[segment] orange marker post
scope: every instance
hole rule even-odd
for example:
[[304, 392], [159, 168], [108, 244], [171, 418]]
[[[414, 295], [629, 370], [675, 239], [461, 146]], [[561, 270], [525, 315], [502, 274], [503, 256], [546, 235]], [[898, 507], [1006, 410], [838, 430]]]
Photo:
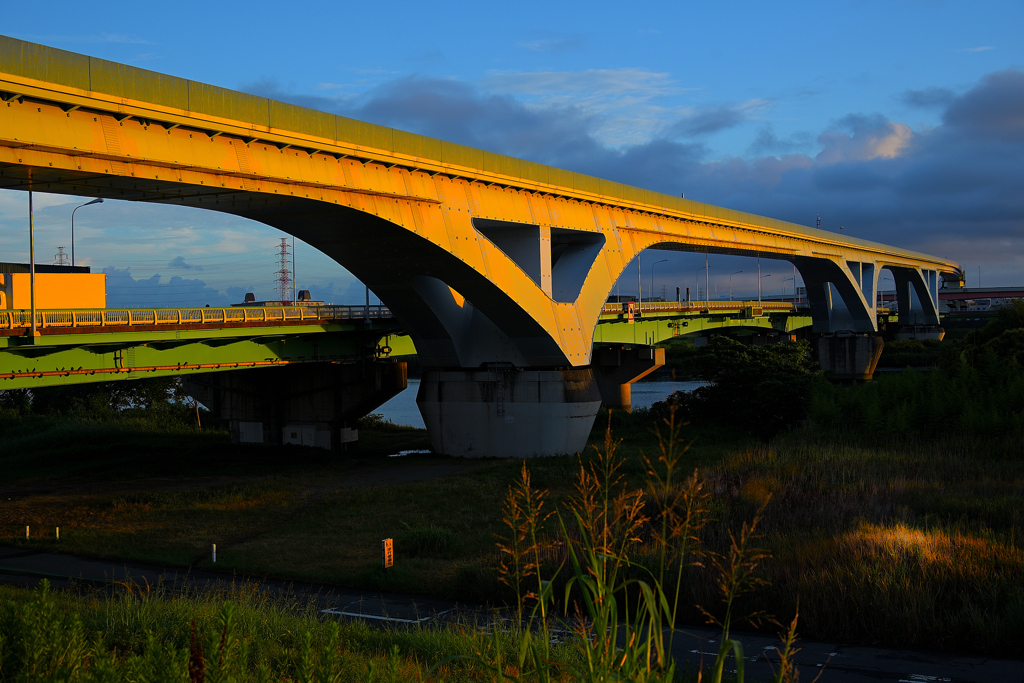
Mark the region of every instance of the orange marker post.
[[393, 548], [393, 539], [390, 538], [382, 540], [382, 565], [385, 570], [393, 566], [394, 561]]

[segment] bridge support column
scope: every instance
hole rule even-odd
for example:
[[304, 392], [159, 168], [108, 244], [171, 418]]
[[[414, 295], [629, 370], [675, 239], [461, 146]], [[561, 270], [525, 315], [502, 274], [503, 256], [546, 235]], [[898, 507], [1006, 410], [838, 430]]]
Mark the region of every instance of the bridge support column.
[[602, 399], [591, 368], [560, 370], [536, 370], [505, 367], [474, 370], [429, 370], [423, 372], [417, 401], [435, 451], [451, 456], [468, 457], [535, 457], [579, 452], [584, 449]]
[[876, 335], [839, 333], [832, 335], [822, 335], [818, 341], [818, 352], [819, 364], [824, 371], [831, 373], [833, 379], [866, 381], [871, 379], [884, 345], [882, 337]]
[[358, 437], [355, 421], [407, 387], [407, 368], [405, 362], [315, 363], [272, 368], [246, 369], [191, 375], [185, 379], [185, 390], [223, 419], [228, 420], [232, 443], [292, 444], [339, 450], [354, 447]]
[[631, 384], [665, 365], [665, 349], [649, 347], [599, 347], [594, 350], [592, 364], [603, 404], [609, 408], [621, 408], [629, 412], [631, 408]]

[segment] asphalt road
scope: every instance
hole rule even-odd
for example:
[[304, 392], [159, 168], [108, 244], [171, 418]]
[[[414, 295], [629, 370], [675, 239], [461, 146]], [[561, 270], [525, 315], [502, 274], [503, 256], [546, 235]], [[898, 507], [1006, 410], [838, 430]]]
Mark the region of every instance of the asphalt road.
[[[798, 641], [799, 652], [796, 657], [802, 682], [817, 680], [821, 683], [1024, 683], [1024, 659], [1016, 660], [847, 645], [826, 642]], [[128, 578], [140, 584], [161, 582], [171, 588], [190, 586], [196, 588], [223, 586], [239, 578], [227, 574], [153, 565], [87, 559], [70, 555], [0, 546], [0, 582], [31, 587], [46, 577], [55, 588], [87, 584], [102, 586]], [[491, 611], [477, 606], [466, 606], [430, 597], [353, 591], [334, 587], [258, 578], [250, 578], [270, 590], [295, 592], [317, 601], [326, 612], [344, 619], [362, 619], [377, 623], [404, 624], [423, 623], [457, 617], [487, 619]], [[673, 653], [681, 666], [706, 667], [713, 661], [719, 646], [718, 633], [710, 629], [688, 628], [677, 632]], [[743, 645], [748, 681], [770, 680], [776, 665], [778, 640], [761, 634], [735, 633]]]

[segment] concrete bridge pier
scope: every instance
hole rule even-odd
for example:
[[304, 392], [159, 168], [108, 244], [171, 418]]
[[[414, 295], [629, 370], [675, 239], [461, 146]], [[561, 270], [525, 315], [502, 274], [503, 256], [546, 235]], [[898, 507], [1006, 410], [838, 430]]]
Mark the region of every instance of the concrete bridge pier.
[[608, 408], [621, 408], [629, 412], [631, 408], [631, 384], [665, 365], [665, 349], [644, 346], [631, 348], [604, 346], [595, 348], [592, 363], [603, 403]]
[[515, 458], [544, 456], [578, 452], [584, 449], [601, 401], [601, 395], [592, 368], [556, 369], [521, 369], [509, 364], [494, 364], [477, 369], [425, 370], [422, 376], [417, 402], [435, 451], [456, 457], [488, 457]]
[[884, 345], [882, 337], [870, 334], [837, 333], [821, 335], [818, 340], [818, 357], [821, 368], [825, 371], [831, 373], [831, 377], [836, 380], [867, 381], [871, 379]]
[[407, 367], [405, 362], [359, 362], [353, 363], [314, 363], [255, 369], [243, 369], [187, 376], [184, 390], [227, 422], [233, 443], [290, 444], [316, 447], [337, 451], [353, 448], [358, 440], [356, 421], [407, 387]]

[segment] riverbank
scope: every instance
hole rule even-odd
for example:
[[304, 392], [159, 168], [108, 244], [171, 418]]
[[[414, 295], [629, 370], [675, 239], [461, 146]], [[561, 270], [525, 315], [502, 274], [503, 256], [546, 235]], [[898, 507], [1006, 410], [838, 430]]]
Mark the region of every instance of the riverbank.
[[[427, 594], [480, 603], [508, 601], [509, 589], [498, 581], [496, 539], [503, 531], [502, 502], [522, 463], [490, 460], [462, 461], [422, 454], [388, 459], [386, 452], [426, 436], [417, 430], [367, 429], [363, 437], [378, 444], [373, 456], [336, 455], [297, 448], [246, 448], [229, 445], [225, 433], [68, 420], [61, 423], [62, 448], [47, 451], [31, 420], [2, 425], [6, 437], [0, 449], [0, 543], [19, 547], [307, 581], [363, 589]], [[1023, 574], [1024, 466], [1017, 444], [948, 437], [888, 439], [881, 443], [809, 428], [787, 433], [767, 443], [692, 425], [681, 436], [693, 445], [685, 457], [686, 468], [698, 468], [709, 499], [709, 521], [701, 533], [707, 551], [726, 552], [730, 535], [764, 507], [757, 544], [770, 555], [759, 571], [772, 584], [754, 591], [747, 601], [787, 622], [800, 603], [800, 632], [807, 637], [1004, 655], [1024, 651], [1024, 590], [1017, 578]], [[643, 411], [614, 418], [627, 483], [639, 488], [659, 444]], [[573, 455], [528, 462], [534, 485], [549, 491], [552, 510], [571, 496], [580, 461]], [[704, 620], [693, 605], [715, 605], [715, 575], [697, 567], [686, 576], [684, 619], [697, 625]], [[387, 573], [379, 568], [380, 539], [394, 538], [396, 565]], [[209, 557], [212, 543], [219, 547], [216, 568]]]

